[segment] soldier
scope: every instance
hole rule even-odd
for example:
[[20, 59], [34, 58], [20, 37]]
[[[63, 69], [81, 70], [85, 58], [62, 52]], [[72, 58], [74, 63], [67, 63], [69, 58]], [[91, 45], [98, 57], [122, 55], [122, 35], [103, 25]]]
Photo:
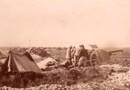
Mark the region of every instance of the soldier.
[[66, 58], [66, 63], [65, 63], [67, 66], [72, 65], [72, 46], [71, 46], [67, 49]]
[[81, 67], [82, 66], [86, 66], [86, 63], [88, 60], [89, 59], [88, 50], [84, 48], [84, 45], [80, 45], [78, 49], [77, 49], [75, 54], [74, 57], [74, 66], [77, 67], [75, 66]]

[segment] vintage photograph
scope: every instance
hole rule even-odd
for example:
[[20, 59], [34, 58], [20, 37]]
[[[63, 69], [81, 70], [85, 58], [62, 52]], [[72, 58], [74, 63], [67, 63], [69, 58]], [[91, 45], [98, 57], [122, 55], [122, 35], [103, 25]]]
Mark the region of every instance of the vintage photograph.
[[0, 90], [130, 90], [130, 0], [0, 0]]

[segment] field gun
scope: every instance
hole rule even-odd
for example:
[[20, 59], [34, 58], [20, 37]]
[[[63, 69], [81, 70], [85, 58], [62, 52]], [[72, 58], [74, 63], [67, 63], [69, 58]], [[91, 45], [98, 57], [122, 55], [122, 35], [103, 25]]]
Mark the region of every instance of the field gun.
[[93, 50], [90, 55], [89, 57], [91, 58], [89, 58], [90, 60], [89, 59], [91, 66], [100, 65], [102, 62], [110, 60], [110, 56], [114, 53], [121, 52], [123, 52], [123, 50], [121, 50], [108, 51], [101, 49], [100, 49], [95, 45], [88, 45], [91, 46]]

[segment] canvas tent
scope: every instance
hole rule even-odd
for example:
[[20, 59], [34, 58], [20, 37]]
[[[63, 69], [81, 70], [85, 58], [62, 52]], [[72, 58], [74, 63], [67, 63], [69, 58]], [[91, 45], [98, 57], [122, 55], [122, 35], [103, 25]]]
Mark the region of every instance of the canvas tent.
[[7, 57], [7, 56], [4, 52], [0, 50], [0, 66], [1, 68], [4, 63]]
[[34, 59], [35, 63], [41, 62], [43, 59], [41, 56], [35, 54], [31, 54], [32, 58]]
[[49, 56], [49, 55], [46, 50], [45, 50], [41, 48], [30, 48], [28, 51], [31, 53], [36, 54], [42, 57], [46, 57]]
[[7, 57], [5, 53], [4, 52], [0, 50], [0, 59], [5, 58]]
[[42, 71], [40, 69], [34, 61], [30, 54], [27, 52], [23, 53], [25, 54], [20, 54], [12, 52], [10, 52], [7, 59], [6, 60], [3, 66], [2, 65], [2, 69], [3, 71], [7, 71], [10, 72], [8, 71], [17, 72], [26, 72], [31, 71], [40, 73]]
[[0, 66], [1, 68], [4, 64], [6, 60], [6, 58], [2, 58], [1, 60], [0, 58]]

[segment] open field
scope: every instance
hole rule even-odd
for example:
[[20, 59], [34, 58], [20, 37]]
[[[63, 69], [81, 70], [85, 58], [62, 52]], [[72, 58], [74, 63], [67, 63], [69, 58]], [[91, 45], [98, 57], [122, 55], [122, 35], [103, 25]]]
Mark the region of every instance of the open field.
[[[40, 74], [32, 72], [22, 73], [14, 72], [10, 73], [6, 73], [0, 72], [0, 89], [7, 90], [7, 89], [12, 90], [36, 90], [130, 90], [130, 56], [129, 49], [123, 48], [125, 51], [122, 53], [117, 53], [112, 55], [110, 61], [107, 61], [103, 63], [99, 66], [93, 67], [89, 66], [84, 68], [71, 68], [57, 67], [50, 71], [43, 71], [42, 75], [40, 72]], [[56, 59], [61, 59], [63, 62], [65, 59], [66, 49], [48, 48], [48, 52], [52, 55], [50, 56]], [[117, 50], [120, 48], [107, 48], [108, 51]], [[0, 50], [7, 51], [10, 49], [8, 48], [3, 48]], [[5, 86], [7, 87], [2, 87]]]

